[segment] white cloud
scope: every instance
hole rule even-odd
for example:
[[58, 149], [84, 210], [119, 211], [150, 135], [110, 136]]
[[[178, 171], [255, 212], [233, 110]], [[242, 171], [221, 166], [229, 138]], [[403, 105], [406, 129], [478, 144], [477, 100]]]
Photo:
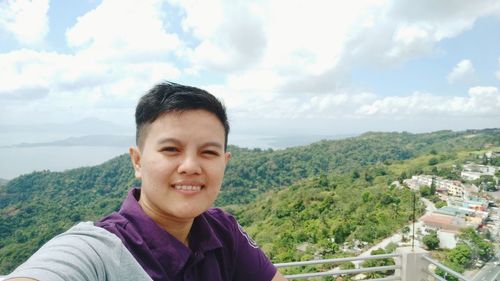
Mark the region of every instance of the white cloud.
[[447, 81], [451, 84], [459, 82], [464, 82], [469, 83], [474, 81], [475, 79], [475, 70], [473, 65], [471, 61], [467, 59], [460, 61], [452, 70], [447, 76]]
[[48, 119], [53, 122], [60, 120], [76, 120], [89, 116], [97, 115], [101, 118], [109, 120], [120, 116], [122, 120], [132, 111], [138, 98], [152, 85], [168, 77], [175, 79], [180, 75], [179, 69], [166, 62], [120, 63], [111, 64], [88, 60], [84, 56], [74, 55], [66, 55], [48, 52], [40, 52], [29, 50], [20, 50], [0, 55], [0, 70], [3, 79], [0, 85], [0, 109], [2, 120], [16, 120], [16, 122], [27, 122], [35, 116], [44, 116], [40, 119]]
[[104, 0], [98, 7], [77, 19], [77, 23], [66, 31], [67, 42], [72, 47], [76, 48], [81, 56], [85, 55], [88, 59], [110, 61], [138, 61], [166, 59], [168, 54], [182, 47], [178, 35], [165, 31], [161, 10], [161, 0], [144, 0], [138, 6], [136, 1], [128, 0]]
[[185, 32], [190, 32], [195, 38], [199, 40], [199, 44], [188, 50], [187, 55], [191, 63], [195, 65], [199, 69], [208, 69], [211, 71], [234, 72], [243, 70], [247, 67], [256, 63], [262, 55], [266, 42], [264, 30], [265, 26], [260, 15], [252, 8], [254, 4], [250, 2], [230, 2], [224, 1], [212, 0], [210, 1], [172, 1], [174, 5], [185, 11], [185, 16], [182, 22], [182, 27]]
[[416, 92], [408, 96], [395, 96], [385, 97], [377, 100], [372, 103], [361, 106], [355, 113], [366, 116], [393, 116], [396, 118], [400, 118], [408, 116], [486, 116], [500, 116], [500, 93], [497, 87], [474, 87], [469, 89], [468, 97], [450, 96], [452, 97], [434, 95], [427, 93]]
[[47, 13], [49, 8], [49, 0], [10, 0], [0, 3], [0, 30], [4, 30], [12, 34], [18, 42], [24, 45], [37, 45], [42, 43], [49, 30]]
[[[28, 50], [21, 50], [0, 54], [0, 72], [2, 76], [0, 87], [0, 99], [8, 102], [0, 105], [1, 116], [16, 116], [14, 105], [27, 116], [46, 114], [53, 118], [87, 116], [94, 113], [116, 118], [116, 112], [132, 111], [137, 98], [154, 83], [164, 79], [191, 81], [223, 98], [231, 111], [240, 117], [254, 117], [283, 119], [316, 118], [370, 118], [374, 116], [419, 116], [423, 114], [463, 115], [488, 115], [497, 110], [498, 91], [484, 88], [471, 88], [467, 97], [447, 97], [417, 92], [408, 96], [379, 97], [368, 90], [353, 90], [350, 80], [353, 69], [360, 66], [382, 68], [400, 65], [408, 60], [431, 54], [441, 40], [455, 36], [472, 27], [475, 21], [482, 16], [500, 11], [498, 3], [462, 0], [452, 2], [425, 0], [416, 5], [411, 1], [392, 1], [388, 0], [340, 2], [315, 0], [307, 2], [285, 1], [191, 1], [169, 0], [180, 13], [162, 10], [167, 7], [164, 0], [131, 1], [104, 0], [97, 7], [77, 19], [75, 25], [68, 28], [65, 35], [70, 52], [66, 54]], [[465, 60], [458, 64], [449, 76], [450, 83], [466, 81], [475, 74], [472, 62]], [[43, 20], [39, 20], [37, 35], [45, 35]], [[178, 17], [166, 17], [173, 14], [182, 18], [179, 23], [173, 23]], [[10, 6], [29, 1], [9, 1]], [[47, 11], [42, 8], [38, 13], [46, 15]], [[216, 83], [210, 79], [216, 75]], [[500, 80], [500, 69], [496, 75]]]
[[79, 18], [74, 26], [69, 28], [66, 33], [68, 43], [75, 51], [69, 54], [23, 49], [0, 54], [0, 71], [2, 78], [0, 85], [0, 108], [2, 119], [12, 117], [12, 120], [25, 121], [35, 116], [42, 116], [55, 120], [75, 120], [96, 114], [101, 118], [110, 120], [131, 113], [139, 96], [153, 84], [166, 79], [177, 79], [182, 73], [169, 59], [182, 47], [177, 35], [171, 34], [165, 30], [159, 1], [144, 1], [139, 5], [133, 1], [104, 0], [98, 7]]
[[307, 92], [305, 91], [328, 93], [346, 85], [353, 67], [364, 65], [385, 68], [400, 64], [408, 60], [435, 53], [436, 44], [444, 39], [453, 37], [472, 27], [475, 21], [480, 17], [500, 11], [499, 3], [460, 0], [451, 2], [447, 1], [424, 1], [417, 6], [411, 1], [391, 1], [387, 0], [346, 2], [323, 1], [295, 2], [277, 0], [273, 1], [230, 2], [215, 0], [202, 2], [172, 0], [171, 2], [186, 13], [182, 23], [183, 30], [196, 38], [198, 42], [186, 52], [190, 62], [189, 73], [198, 74], [202, 71], [217, 71], [227, 75], [255, 73], [257, 77], [270, 72], [281, 82], [273, 88], [268, 88], [266, 92]]

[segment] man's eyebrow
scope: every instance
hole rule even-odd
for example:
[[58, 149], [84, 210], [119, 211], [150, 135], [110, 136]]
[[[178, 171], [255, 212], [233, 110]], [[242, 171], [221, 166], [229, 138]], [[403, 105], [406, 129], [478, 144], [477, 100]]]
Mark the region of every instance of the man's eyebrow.
[[172, 143], [177, 144], [175, 145], [180, 145], [182, 142], [179, 140], [174, 138], [170, 138], [166, 137], [168, 138], [162, 138], [158, 140], [157, 144]]
[[203, 143], [202, 147], [206, 147], [213, 146], [218, 148], [223, 149], [223, 145], [219, 142], [208, 142], [204, 144]]
[[[168, 138], [162, 138], [158, 140], [157, 144], [160, 145], [166, 143], [173, 143], [177, 145], [181, 145], [182, 143], [181, 141], [175, 138], [171, 138], [167, 137]], [[203, 144], [202, 147], [209, 147], [211, 146], [222, 149], [225, 147], [219, 142], [215, 141], [211, 141]]]

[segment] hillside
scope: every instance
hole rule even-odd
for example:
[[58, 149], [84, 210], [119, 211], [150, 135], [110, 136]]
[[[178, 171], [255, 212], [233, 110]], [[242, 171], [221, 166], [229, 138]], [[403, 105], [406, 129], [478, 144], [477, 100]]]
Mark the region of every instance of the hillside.
[[444, 131], [423, 134], [399, 133], [367, 133], [357, 137], [334, 141], [324, 140], [307, 146], [295, 147], [276, 151], [255, 149], [251, 150], [231, 147], [233, 157], [227, 170], [222, 192], [217, 201], [218, 205], [245, 204], [254, 200], [256, 196], [271, 189], [290, 185], [299, 179], [315, 176], [322, 174], [351, 172], [371, 164], [405, 160], [433, 151], [478, 150], [486, 146], [497, 145], [500, 141], [500, 129], [488, 129], [486, 130], [471, 130], [462, 132]]
[[0, 178], [0, 186], [4, 185], [9, 181], [7, 179]]
[[[369, 133], [353, 138], [331, 141], [326, 140], [305, 146], [275, 151], [229, 147], [233, 157], [227, 171], [221, 194], [216, 204], [234, 212], [242, 223], [270, 255], [277, 260], [288, 260], [298, 258], [294, 247], [303, 242], [324, 244], [333, 235], [337, 244], [355, 239], [371, 242], [390, 233], [408, 220], [410, 195], [407, 191], [388, 187], [391, 182], [398, 179], [402, 174], [409, 175], [429, 169], [425, 161], [431, 152], [439, 154], [439, 161], [452, 161], [460, 155], [467, 156], [467, 152], [500, 145], [500, 129], [461, 132], [443, 131], [425, 134], [395, 133]], [[138, 183], [133, 177], [132, 169], [127, 155], [123, 155], [98, 166], [76, 169], [64, 172], [36, 172], [13, 179], [0, 188], [0, 275], [9, 272], [52, 236], [63, 231], [78, 221], [96, 219], [118, 208], [128, 189]], [[417, 159], [415, 163], [425, 163], [406, 166], [404, 160]], [[448, 172], [444, 169], [435, 172]]]

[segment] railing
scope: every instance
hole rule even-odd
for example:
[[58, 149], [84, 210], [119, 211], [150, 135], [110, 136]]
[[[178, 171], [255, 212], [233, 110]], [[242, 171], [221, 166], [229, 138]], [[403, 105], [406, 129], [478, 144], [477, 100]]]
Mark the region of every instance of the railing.
[[[472, 280], [438, 262], [433, 260], [427, 256], [427, 252], [419, 248], [414, 249], [407, 247], [398, 248], [394, 254], [390, 254], [331, 259], [315, 260], [299, 262], [278, 263], [274, 265], [279, 269], [282, 268], [304, 266], [322, 264], [338, 264], [346, 262], [359, 261], [363, 261], [373, 259], [382, 259], [393, 258], [396, 264], [387, 266], [369, 267], [350, 269], [344, 269], [336, 268], [332, 270], [321, 272], [313, 272], [285, 275], [288, 280], [305, 279], [318, 277], [350, 275], [354, 275], [362, 273], [377, 272], [391, 270], [395, 270], [395, 274], [383, 278], [371, 279], [365, 279], [363, 280], [378, 281], [400, 280], [403, 281], [432, 281], [430, 280], [447, 281], [445, 276], [452, 276], [461, 281], [470, 281]], [[434, 271], [437, 267], [446, 273], [444, 278], [438, 275]]]
[[[391, 270], [401, 269], [401, 265], [393, 265], [389, 266], [370, 267], [354, 269], [336, 270], [329, 271], [325, 272], [313, 272], [289, 275], [284, 275], [288, 280], [303, 279], [315, 277], [330, 276], [337, 276], [347, 274], [355, 274], [371, 272], [378, 272], [382, 271]], [[357, 257], [341, 258], [333, 259], [315, 260], [299, 262], [279, 263], [274, 265], [278, 268], [281, 268], [303, 266], [321, 264], [338, 264], [346, 262], [357, 261], [361, 261], [373, 259], [401, 258], [401, 254], [384, 254], [382, 255], [377, 255], [361, 257]], [[397, 276], [390, 276], [390, 277], [379, 279], [370, 279], [373, 280], [401, 280], [401, 278]]]
[[[388, 281], [392, 280], [411, 281], [428, 281], [432, 280], [447, 281], [446, 279], [436, 274], [432, 267], [442, 269], [445, 273], [445, 277], [448, 275], [455, 277], [459, 280], [464, 281], [470, 281], [472, 280], [456, 272], [442, 264], [433, 260], [427, 256], [427, 252], [419, 248], [412, 249], [410, 248], [398, 248], [395, 254], [374, 255], [370, 256], [317, 260], [282, 263], [274, 264], [278, 268], [282, 268], [304, 266], [322, 264], [338, 264], [346, 262], [393, 258], [396, 264], [387, 266], [370, 267], [351, 269], [338, 269], [322, 272], [314, 272], [286, 275], [285, 277], [289, 280], [314, 278], [315, 277], [332, 276], [353, 275], [363, 273], [387, 271], [388, 270], [395, 270], [394, 274], [385, 278], [371, 279], [364, 279], [372, 281]], [[6, 276], [0, 276], [1, 281]]]
[[433, 260], [426, 256], [421, 256], [424, 261], [424, 262], [428, 262], [426, 267], [424, 264], [423, 272], [431, 276], [436, 280], [442, 281], [446, 281], [446, 278], [444, 278], [440, 276], [439, 276], [435, 273], [429, 268], [429, 264], [433, 265], [437, 268], [439, 268], [445, 272], [445, 277], [449, 274], [455, 277], [459, 280], [468, 281], [472, 280], [470, 279], [465, 277], [459, 273], [438, 262]]

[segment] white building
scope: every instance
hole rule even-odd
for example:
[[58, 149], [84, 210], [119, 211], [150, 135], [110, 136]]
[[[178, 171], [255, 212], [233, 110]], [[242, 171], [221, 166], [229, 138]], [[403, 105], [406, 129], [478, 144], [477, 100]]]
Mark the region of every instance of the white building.
[[473, 163], [468, 163], [470, 164], [466, 164], [463, 166], [463, 170], [461, 173], [461, 177], [466, 180], [474, 180], [479, 179], [481, 175], [485, 175], [494, 176], [496, 172], [500, 170], [500, 167], [484, 165], [481, 165]]
[[418, 175], [413, 177], [410, 179], [404, 180], [403, 183], [407, 185], [411, 189], [415, 190], [419, 190], [421, 186], [431, 186], [434, 178], [434, 182], [436, 189], [436, 191], [442, 193], [446, 193], [450, 195], [458, 197], [462, 197], [466, 195], [465, 188], [460, 181], [449, 180], [434, 176], [430, 175]]

